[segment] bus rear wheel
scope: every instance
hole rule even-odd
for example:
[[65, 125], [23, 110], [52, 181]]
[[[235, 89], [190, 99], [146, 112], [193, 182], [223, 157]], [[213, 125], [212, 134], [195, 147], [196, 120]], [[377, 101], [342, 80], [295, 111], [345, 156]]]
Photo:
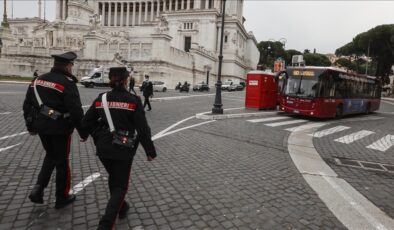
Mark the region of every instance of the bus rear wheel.
[[343, 117], [343, 105], [341, 104], [336, 107], [336, 111], [335, 118], [339, 119]]

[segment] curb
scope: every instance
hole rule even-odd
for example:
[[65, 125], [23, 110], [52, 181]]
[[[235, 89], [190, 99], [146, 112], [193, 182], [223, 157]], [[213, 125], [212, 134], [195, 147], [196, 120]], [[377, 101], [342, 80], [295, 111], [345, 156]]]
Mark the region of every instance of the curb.
[[325, 125], [333, 124], [329, 122], [327, 123], [321, 123], [320, 127], [314, 127], [313, 123], [304, 125], [290, 134], [287, 141], [288, 145], [288, 151], [292, 160], [296, 167], [310, 187], [315, 191], [318, 196], [322, 201], [344, 226], [351, 230], [366, 229], [391, 229], [394, 225], [394, 221], [359, 192], [355, 189], [346, 181], [338, 176], [322, 158], [315, 148], [313, 142], [313, 136], [309, 135]]
[[394, 98], [383, 97], [380, 99], [387, 101], [389, 101], [394, 102]]
[[29, 84], [32, 82], [28, 81], [24, 82], [25, 81], [0, 81], [0, 83], [13, 84]]
[[196, 114], [196, 118], [198, 119], [207, 120], [219, 120], [232, 119], [239, 118], [258, 117], [268, 115], [276, 114], [280, 112], [278, 111], [267, 111], [263, 112], [247, 113], [230, 114], [218, 115], [213, 115], [209, 114], [212, 112], [208, 112]]

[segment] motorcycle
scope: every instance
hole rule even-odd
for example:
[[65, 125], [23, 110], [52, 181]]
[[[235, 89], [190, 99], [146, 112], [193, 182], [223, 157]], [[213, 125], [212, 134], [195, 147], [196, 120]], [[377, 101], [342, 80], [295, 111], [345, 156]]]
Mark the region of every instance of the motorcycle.
[[190, 88], [190, 84], [185, 84], [181, 86], [179, 90], [181, 92], [185, 91], [183, 92], [189, 92]]
[[178, 83], [175, 88], [175, 90], [180, 90], [181, 86], [181, 83]]

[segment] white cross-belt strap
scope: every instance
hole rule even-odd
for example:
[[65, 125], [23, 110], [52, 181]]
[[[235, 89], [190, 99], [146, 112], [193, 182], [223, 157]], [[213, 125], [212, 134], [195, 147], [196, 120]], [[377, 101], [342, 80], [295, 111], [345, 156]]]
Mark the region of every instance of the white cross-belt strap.
[[35, 96], [40, 107], [44, 104], [43, 103], [39, 95], [37, 90], [36, 85], [38, 79], [37, 78], [34, 82], [33, 86], [34, 90]]
[[115, 131], [115, 127], [114, 127], [112, 119], [108, 105], [107, 98], [107, 93], [106, 93], [102, 95], [102, 103], [107, 120], [109, 125], [110, 131], [111, 133]]

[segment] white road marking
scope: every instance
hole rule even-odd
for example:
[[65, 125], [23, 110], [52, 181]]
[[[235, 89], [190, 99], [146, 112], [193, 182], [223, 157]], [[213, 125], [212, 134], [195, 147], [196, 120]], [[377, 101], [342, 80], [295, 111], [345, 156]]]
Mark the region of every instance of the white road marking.
[[307, 133], [317, 130], [317, 128], [310, 130], [304, 128], [300, 128], [300, 132], [296, 131], [291, 133], [288, 139], [288, 149], [291, 157], [298, 170], [309, 185], [317, 194], [318, 196], [345, 227], [352, 230], [367, 229], [375, 229], [384, 230], [393, 229], [394, 221], [343, 179], [339, 178], [337, 174], [326, 164], [314, 147], [313, 142], [313, 136]]
[[333, 134], [339, 132], [349, 129], [350, 129], [350, 127], [344, 126], [335, 126], [337, 127], [330, 128], [325, 130], [319, 131], [313, 134], [309, 134], [307, 135], [315, 137], [319, 138]]
[[374, 133], [374, 132], [366, 130], [362, 130], [357, 132], [335, 139], [334, 141], [343, 143], [348, 144], [349, 144], [360, 139], [361, 139]]
[[388, 135], [368, 146], [366, 148], [372, 149], [384, 152], [386, 151], [394, 145], [394, 135]]
[[393, 105], [394, 105], [394, 103], [392, 102], [382, 100], [380, 101], [388, 104]]
[[286, 117], [280, 116], [281, 117], [275, 116], [277, 117], [273, 117], [265, 118], [257, 119], [247, 120], [248, 122], [257, 123], [269, 121], [273, 121], [280, 120], [288, 119], [290, 117]]
[[380, 223], [380, 221], [370, 214], [370, 212], [365, 209], [360, 203], [362, 203], [356, 200], [352, 197], [352, 194], [349, 194], [339, 185], [332, 178], [325, 176], [322, 177], [334, 188], [336, 192], [338, 192], [347, 202], [349, 204], [364, 218], [373, 226], [376, 228], [374, 229], [383, 230], [388, 230], [384, 225]]
[[158, 139], [166, 136], [169, 135], [182, 131], [188, 129], [203, 125], [211, 123], [217, 121], [215, 120], [212, 120], [204, 122], [189, 126], [178, 129], [168, 132], [164, 133], [161, 135], [155, 135], [155, 139], [153, 137], [152, 140], [157, 140]]
[[92, 105], [86, 105], [82, 106], [82, 108], [87, 108], [91, 106]]
[[322, 122], [318, 123], [311, 123], [306, 125], [302, 125], [291, 128], [286, 129], [284, 130], [292, 132], [297, 131], [302, 131], [307, 130], [313, 128], [318, 128], [328, 124], [329, 123], [325, 123]]
[[2, 152], [15, 147], [21, 144], [22, 143], [20, 143], [6, 147], [2, 148], [0, 148], [0, 152]]
[[4, 113], [0, 113], [0, 115], [7, 115], [12, 113], [10, 112], [2, 112]]
[[296, 120], [292, 120], [288, 121], [278, 122], [267, 124], [266, 125], [271, 127], [275, 127], [287, 125], [294, 124], [303, 123], [307, 122], [307, 120], [303, 120], [297, 119]]
[[0, 140], [0, 141], [3, 140], [14, 137], [23, 135], [29, 133], [27, 132], [22, 132], [20, 133], [14, 134], [6, 136], [1, 137]]
[[191, 116], [176, 123], [161, 131], [152, 137], [152, 140], [157, 140], [155, 139], [161, 138], [162, 134], [163, 135], [170, 130], [179, 125], [182, 124], [182, 123], [192, 119], [196, 117], [195, 116]]
[[93, 174], [87, 177], [81, 182], [76, 185], [70, 190], [69, 194], [76, 194], [83, 190], [84, 188], [98, 178], [101, 175], [98, 171], [97, 173], [93, 173]]

